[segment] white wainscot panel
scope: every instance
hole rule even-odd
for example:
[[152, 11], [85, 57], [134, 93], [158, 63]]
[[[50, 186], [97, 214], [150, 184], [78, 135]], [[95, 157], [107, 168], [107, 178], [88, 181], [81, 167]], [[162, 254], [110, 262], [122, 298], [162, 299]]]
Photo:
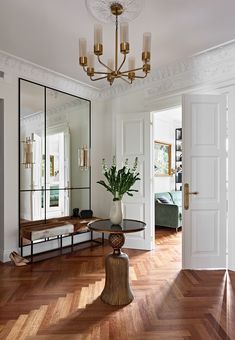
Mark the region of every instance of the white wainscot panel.
[[193, 196], [189, 199], [199, 202], [201, 202], [205, 199], [208, 203], [208, 199], [212, 203], [219, 203], [219, 185], [218, 181], [219, 175], [219, 159], [215, 157], [205, 158], [207, 157], [192, 157], [192, 186], [191, 190], [199, 192], [199, 195]]
[[219, 118], [218, 105], [213, 103], [207, 103], [209, 104], [203, 103], [196, 103], [192, 105], [192, 118], [191, 122], [192, 124], [191, 128], [192, 134], [192, 146], [213, 146], [218, 148], [219, 142], [218, 137], [219, 129], [218, 131], [219, 123]]
[[[132, 219], [142, 221], [144, 221], [144, 217], [145, 205], [144, 203], [131, 203], [127, 202], [129, 203], [124, 203], [123, 206], [124, 218]], [[129, 239], [136, 240], [141, 239], [145, 239], [145, 231], [140, 231], [142, 232], [137, 232], [129, 234], [126, 234], [126, 238]]]
[[145, 205], [144, 203], [137, 203], [133, 202], [133, 203], [132, 203], [127, 202], [123, 203], [123, 208], [124, 218], [137, 220], [144, 221], [144, 217]]
[[[138, 159], [137, 173], [138, 171], [139, 173], [140, 180], [136, 181], [134, 185], [131, 189], [134, 189], [139, 191], [137, 192], [131, 192], [133, 193], [133, 197], [126, 195], [126, 199], [129, 201], [130, 199], [130, 201], [136, 198], [144, 198], [145, 194], [144, 190], [145, 186], [144, 187], [145, 169], [145, 165], [143, 160], [142, 159]], [[129, 161], [129, 165], [132, 166], [133, 163], [130, 163]]]
[[214, 210], [210, 211], [191, 211], [192, 233], [192, 255], [200, 255], [200, 254], [204, 256], [205, 254], [212, 255], [218, 255], [219, 253], [218, 245], [219, 223], [219, 212]]
[[123, 135], [123, 156], [138, 155], [143, 155], [144, 147], [144, 120], [140, 119], [142, 120], [131, 121], [127, 121], [123, 122], [123, 127], [122, 131]]

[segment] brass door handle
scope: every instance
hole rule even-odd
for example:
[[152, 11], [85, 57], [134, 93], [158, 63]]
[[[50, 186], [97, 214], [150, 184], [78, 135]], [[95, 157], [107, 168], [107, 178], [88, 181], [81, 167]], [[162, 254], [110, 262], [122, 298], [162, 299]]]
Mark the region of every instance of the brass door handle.
[[200, 193], [196, 191], [194, 192], [190, 192], [189, 189], [189, 185], [190, 184], [186, 183], [184, 185], [184, 209], [187, 210], [189, 209], [189, 195], [196, 195]]

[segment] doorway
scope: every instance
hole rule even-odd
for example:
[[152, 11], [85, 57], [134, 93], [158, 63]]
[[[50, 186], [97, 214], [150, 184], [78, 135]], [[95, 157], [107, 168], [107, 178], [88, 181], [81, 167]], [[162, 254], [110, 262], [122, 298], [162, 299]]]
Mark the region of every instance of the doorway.
[[153, 152], [154, 174], [153, 181], [154, 203], [155, 237], [158, 238], [162, 236], [172, 235], [179, 232], [178, 238], [182, 239], [182, 177], [183, 173], [182, 152], [182, 106], [176, 107], [161, 111], [153, 112]]

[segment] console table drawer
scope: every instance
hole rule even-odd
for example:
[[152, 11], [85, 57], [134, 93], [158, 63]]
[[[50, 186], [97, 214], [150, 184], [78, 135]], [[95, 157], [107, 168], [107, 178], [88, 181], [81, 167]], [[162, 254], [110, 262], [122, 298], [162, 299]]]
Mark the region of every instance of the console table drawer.
[[68, 234], [70, 234], [74, 232], [74, 225], [72, 224], [66, 224], [66, 225], [45, 229], [33, 231], [31, 233], [31, 240], [34, 241], [40, 239], [57, 236]]

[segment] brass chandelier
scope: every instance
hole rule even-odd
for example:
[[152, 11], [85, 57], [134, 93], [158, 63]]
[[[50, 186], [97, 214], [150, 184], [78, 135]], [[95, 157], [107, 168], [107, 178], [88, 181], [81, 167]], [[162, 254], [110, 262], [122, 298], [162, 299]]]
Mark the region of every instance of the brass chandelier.
[[[107, 80], [111, 86], [115, 79], [121, 79], [130, 84], [137, 78], [146, 78], [150, 70], [150, 60], [151, 38], [151, 33], [143, 33], [143, 40], [142, 59], [143, 65], [137, 69], [135, 66], [135, 57], [132, 56], [128, 58], [128, 69], [122, 70], [125, 64], [127, 56], [130, 50], [129, 37], [128, 24], [124, 22], [120, 24], [120, 52], [123, 56], [120, 64], [118, 60], [118, 32], [119, 24], [118, 20], [119, 16], [123, 14], [124, 10], [122, 4], [115, 2], [110, 5], [111, 13], [116, 17], [115, 24], [115, 50], [114, 59], [108, 59], [107, 65], [100, 59], [103, 54], [102, 27], [100, 24], [96, 24], [94, 28], [94, 53], [90, 52], [87, 53], [87, 46], [86, 39], [82, 38], [79, 39], [79, 63], [83, 68], [83, 69], [93, 82], [102, 79], [107, 79]], [[104, 71], [95, 71], [94, 64], [95, 55], [98, 61], [105, 69]]]

